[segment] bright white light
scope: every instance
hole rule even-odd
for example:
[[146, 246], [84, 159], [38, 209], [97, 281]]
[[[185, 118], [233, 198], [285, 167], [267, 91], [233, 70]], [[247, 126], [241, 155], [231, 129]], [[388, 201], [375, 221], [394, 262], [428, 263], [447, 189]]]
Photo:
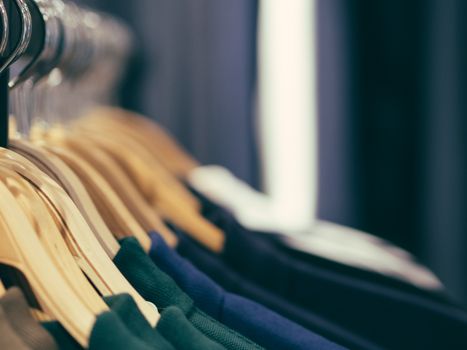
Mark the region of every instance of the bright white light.
[[269, 205], [274, 214], [273, 221], [280, 221], [282, 225], [296, 231], [304, 231], [309, 229], [315, 221], [317, 201], [317, 96], [315, 13], [315, 1], [307, 0], [284, 1], [280, 0], [269, 0], [261, 3], [259, 17], [258, 60], [258, 104], [259, 142], [261, 158], [263, 163], [264, 189], [269, 198]]

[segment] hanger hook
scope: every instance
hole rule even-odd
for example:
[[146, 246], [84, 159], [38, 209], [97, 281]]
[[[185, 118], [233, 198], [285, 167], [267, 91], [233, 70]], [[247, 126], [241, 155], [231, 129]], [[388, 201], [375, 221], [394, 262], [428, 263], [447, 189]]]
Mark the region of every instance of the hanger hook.
[[9, 22], [6, 7], [3, 0], [1, 0], [0, 3], [0, 15], [2, 23], [3, 30], [2, 32], [2, 36], [0, 42], [0, 55], [4, 55], [3, 54], [7, 47], [9, 35]]
[[[39, 47], [35, 51], [32, 58], [27, 64], [9, 83], [9, 88], [13, 89], [31, 77], [36, 84], [42, 78], [46, 76], [51, 70], [57, 66], [63, 50], [63, 27], [61, 15], [61, 8], [62, 2], [57, 0], [53, 1], [35, 0], [32, 4], [37, 10], [38, 17], [37, 28], [37, 32], [41, 32], [43, 36]], [[36, 11], [32, 14], [36, 15]]]
[[0, 75], [6, 69], [18, 58], [25, 52], [31, 39], [32, 29], [32, 19], [31, 14], [27, 5], [24, 0], [15, 0], [17, 6], [19, 10], [22, 24], [21, 36], [18, 44], [13, 52], [7, 59], [1, 67], [0, 65]]

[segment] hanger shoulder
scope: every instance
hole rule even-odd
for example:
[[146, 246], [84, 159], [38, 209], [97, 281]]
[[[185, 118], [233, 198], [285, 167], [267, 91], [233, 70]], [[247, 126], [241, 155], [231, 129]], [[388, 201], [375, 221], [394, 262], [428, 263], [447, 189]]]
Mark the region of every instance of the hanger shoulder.
[[98, 118], [102, 119], [106, 123], [112, 123], [115, 125], [119, 125], [127, 131], [137, 135], [138, 140], [160, 160], [169, 171], [173, 174], [180, 178], [184, 178], [188, 175], [190, 171], [200, 166], [199, 162], [187, 152], [183, 148], [168, 131], [165, 130], [154, 121], [149, 118], [130, 111], [119, 108], [111, 107], [102, 107], [89, 114], [89, 118], [94, 120]]
[[83, 215], [90, 227], [111, 259], [116, 255], [119, 249], [119, 245], [95, 206], [87, 191], [75, 173], [59, 158], [44, 149], [21, 140], [10, 140], [9, 148], [28, 158], [31, 162], [57, 181], [66, 191], [70, 196]]
[[65, 238], [67, 243], [79, 258], [77, 259], [79, 266], [100, 292], [104, 295], [127, 293], [133, 297], [141, 310], [151, 324], [155, 325], [160, 317], [157, 311], [146, 302], [144, 300], [122, 275], [107, 255], [85, 221], [77, 208], [65, 192], [54, 182], [46, 177], [41, 176], [42, 172], [33, 171], [16, 162], [15, 159], [24, 158], [8, 150], [2, 149], [0, 153], [1, 157], [9, 159], [11, 163], [10, 166], [18, 173], [34, 185], [36, 189], [40, 190], [55, 209], [68, 228], [66, 232], [68, 234]]
[[0, 278], [0, 297], [2, 297], [6, 292], [5, 286], [3, 284]]
[[84, 131], [83, 133], [94, 140], [97, 144], [119, 162], [124, 169], [130, 173], [148, 201], [152, 203], [159, 198], [157, 194], [159, 188], [163, 187], [170, 190], [173, 196], [180, 198], [180, 202], [194, 210], [200, 210], [200, 204], [196, 198], [162, 165], [158, 159], [154, 157], [152, 151], [141, 144], [137, 135], [127, 134], [129, 131], [120, 127], [105, 125], [96, 133], [96, 129]]
[[113, 189], [108, 183], [89, 163], [77, 156], [71, 151], [56, 147], [48, 147], [48, 149], [59, 157], [78, 174], [89, 191], [97, 206], [103, 215], [104, 219], [114, 231], [113, 232], [121, 238], [133, 235], [139, 240], [143, 247], [148, 250], [151, 243], [149, 238], [144, 230], [127, 209]]
[[43, 246], [48, 253], [57, 268], [74, 291], [95, 315], [109, 309], [104, 302], [89, 283], [79, 268], [63, 238], [65, 234], [60, 231], [67, 230], [59, 221], [57, 217], [53, 218], [53, 209], [46, 206], [39, 193], [34, 190], [26, 181], [17, 174], [0, 166], [0, 175], [3, 182], [12, 193], [14, 193], [17, 202], [33, 226]]
[[[173, 188], [171, 180], [167, 180], [169, 177], [158, 177], [158, 174], [151, 173], [151, 169], [155, 168], [155, 163], [148, 161], [147, 157], [141, 158], [139, 157], [147, 151], [136, 145], [136, 142], [130, 142], [131, 138], [125, 138], [126, 146], [122, 145], [123, 141], [119, 143], [104, 136], [93, 134], [89, 131], [84, 134], [92, 138], [100, 147], [112, 154], [115, 159], [119, 159], [122, 164], [139, 185], [140, 190], [144, 193], [146, 198], [155, 210], [159, 211], [164, 218], [172, 222], [184, 230], [189, 235], [209, 249], [216, 252], [222, 251], [225, 241], [225, 234], [218, 228], [203, 217]], [[105, 134], [111, 134], [108, 130]]]
[[175, 235], [163, 222], [155, 210], [153, 210], [128, 176], [116, 161], [106, 153], [93, 144], [91, 140], [69, 136], [66, 142], [67, 146], [88, 161], [108, 182], [135, 218], [143, 227], [146, 232], [154, 230], [161, 234], [171, 247], [176, 245], [177, 239]]
[[95, 321], [95, 317], [80, 300], [59, 273], [38, 240], [33, 228], [28, 224], [28, 220], [16, 203], [14, 197], [2, 182], [0, 182], [0, 234], [2, 243], [0, 247], [0, 262], [20, 270], [26, 278], [44, 311], [56, 318], [65, 328], [82, 346], [86, 347]]

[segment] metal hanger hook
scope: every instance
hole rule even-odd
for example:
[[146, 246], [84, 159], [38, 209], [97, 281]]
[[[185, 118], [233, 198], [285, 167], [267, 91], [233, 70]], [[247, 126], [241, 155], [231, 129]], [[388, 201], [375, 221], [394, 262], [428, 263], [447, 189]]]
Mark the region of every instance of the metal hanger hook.
[[14, 0], [19, 10], [21, 19], [21, 36], [18, 44], [10, 56], [6, 60], [0, 68], [0, 75], [6, 69], [17, 59], [25, 52], [31, 39], [32, 31], [32, 19], [31, 14], [27, 5], [24, 0]]
[[9, 36], [9, 22], [7, 10], [3, 0], [1, 0], [0, 3], [0, 15], [2, 23], [3, 30], [2, 32], [2, 36], [0, 40], [0, 55], [3, 55], [7, 47]]

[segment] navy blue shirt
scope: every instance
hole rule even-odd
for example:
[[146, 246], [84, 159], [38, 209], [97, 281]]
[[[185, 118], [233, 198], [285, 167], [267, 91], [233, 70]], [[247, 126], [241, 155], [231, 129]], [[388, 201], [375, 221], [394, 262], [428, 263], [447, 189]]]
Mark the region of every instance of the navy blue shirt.
[[150, 233], [152, 244], [150, 251], [150, 255], [156, 265], [172, 277], [183, 290], [194, 300], [196, 305], [209, 315], [231, 328], [246, 336], [267, 349], [293, 350], [324, 349], [343, 349], [343, 348], [264, 307], [264, 306], [240, 296], [225, 291], [218, 285], [189, 262], [168, 247], [160, 236], [155, 233]]
[[[460, 308], [419, 295], [369, 281], [347, 276], [331, 270], [318, 267], [309, 262], [297, 259], [283, 252], [268, 240], [259, 235], [245, 229], [228, 214], [220, 208], [211, 207], [209, 211], [205, 210], [205, 216], [226, 232], [226, 241], [224, 252], [217, 258], [241, 275], [245, 279], [268, 290], [281, 297], [340, 326], [385, 348], [403, 349], [408, 348], [447, 348], [467, 347], [467, 314]], [[189, 255], [189, 249], [179, 248], [179, 252], [185, 250], [185, 255]]]
[[360, 337], [328, 320], [273, 293], [262, 287], [257, 285], [242, 277], [230, 268], [217, 257], [209, 253], [191, 240], [181, 235], [180, 240], [176, 250], [182, 256], [186, 257], [198, 268], [218, 283], [227, 290], [238, 294], [260, 303], [303, 326], [308, 329], [322, 335], [328, 339], [352, 349], [361, 349], [374, 350], [382, 348], [361, 337]]

